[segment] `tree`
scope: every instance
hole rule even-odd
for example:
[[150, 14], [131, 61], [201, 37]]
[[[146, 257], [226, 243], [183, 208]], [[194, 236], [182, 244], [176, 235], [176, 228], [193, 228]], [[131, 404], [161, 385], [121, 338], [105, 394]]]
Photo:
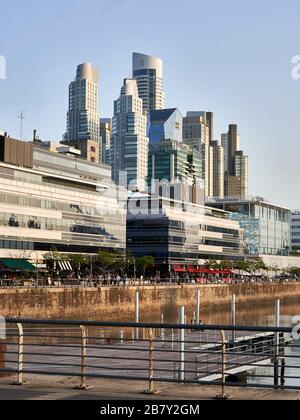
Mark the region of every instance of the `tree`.
[[88, 258], [83, 255], [79, 254], [72, 254], [74, 255], [70, 255], [67, 257], [71, 263], [72, 263], [76, 270], [77, 274], [78, 278], [82, 267], [83, 266], [88, 264]]
[[97, 262], [98, 262], [101, 268], [104, 272], [110, 268], [114, 263], [115, 261], [115, 257], [112, 252], [106, 251], [99, 251], [97, 258]]
[[145, 256], [137, 259], [136, 263], [138, 268], [143, 274], [145, 276], [147, 270], [154, 267], [155, 265], [155, 260], [153, 256]]

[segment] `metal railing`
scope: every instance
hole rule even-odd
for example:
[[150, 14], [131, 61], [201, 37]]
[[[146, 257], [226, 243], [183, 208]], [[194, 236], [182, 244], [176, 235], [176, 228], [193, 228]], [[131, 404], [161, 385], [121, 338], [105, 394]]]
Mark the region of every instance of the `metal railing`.
[[5, 356], [0, 369], [0, 375], [16, 376], [15, 384], [22, 385], [28, 376], [42, 375], [52, 377], [71, 377], [80, 379], [80, 389], [87, 389], [89, 380], [102, 379], [119, 380], [148, 381], [148, 393], [155, 393], [155, 383], [176, 383], [220, 386], [223, 390], [219, 398], [226, 398], [226, 387], [243, 387], [268, 388], [278, 390], [300, 390], [300, 341], [292, 339], [293, 328], [249, 327], [240, 327], [217, 325], [197, 325], [138, 323], [33, 320], [27, 319], [7, 319], [7, 339], [0, 341], [0, 355]]

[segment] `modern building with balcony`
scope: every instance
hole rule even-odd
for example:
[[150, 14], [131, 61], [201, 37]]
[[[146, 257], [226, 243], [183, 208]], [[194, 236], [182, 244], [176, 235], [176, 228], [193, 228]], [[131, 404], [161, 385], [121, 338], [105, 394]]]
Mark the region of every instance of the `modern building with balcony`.
[[101, 250], [114, 250], [125, 251], [126, 245], [126, 209], [127, 193], [125, 190], [124, 202], [120, 198], [120, 191], [111, 180], [111, 167], [93, 163], [83, 159], [73, 150], [62, 145], [61, 149], [52, 145], [37, 142], [27, 143], [0, 135], [0, 258], [25, 259], [31, 259], [36, 260], [36, 254], [42, 261], [44, 254], [53, 251], [64, 253], [80, 253], [90, 255], [96, 254]]

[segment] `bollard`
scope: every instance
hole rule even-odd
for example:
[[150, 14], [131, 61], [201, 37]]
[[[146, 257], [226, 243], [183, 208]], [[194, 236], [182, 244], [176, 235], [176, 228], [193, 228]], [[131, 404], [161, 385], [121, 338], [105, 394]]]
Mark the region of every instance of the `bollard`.
[[22, 386], [26, 383], [23, 380], [23, 373], [24, 353], [24, 333], [22, 324], [18, 323], [17, 325], [18, 329], [18, 377], [17, 381], [12, 383], [12, 385]]
[[124, 344], [124, 332], [122, 329], [120, 332], [120, 343], [122, 347]]
[[[183, 382], [185, 381], [185, 330], [180, 328], [179, 333], [179, 380]], [[184, 326], [185, 322], [185, 307], [180, 307], [179, 310], [179, 324]]]
[[75, 389], [84, 390], [90, 389], [90, 388], [87, 384], [87, 334], [86, 329], [84, 326], [80, 326], [81, 334], [81, 385], [75, 388]]

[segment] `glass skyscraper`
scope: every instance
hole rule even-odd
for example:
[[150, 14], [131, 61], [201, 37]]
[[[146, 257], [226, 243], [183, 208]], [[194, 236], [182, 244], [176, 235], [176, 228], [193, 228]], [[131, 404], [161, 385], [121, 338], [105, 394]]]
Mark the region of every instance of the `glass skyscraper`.
[[150, 112], [150, 124], [148, 134], [149, 139], [151, 144], [158, 143], [163, 140], [174, 140], [178, 142], [182, 142], [182, 135], [183, 117], [178, 109], [174, 108], [175, 109], [171, 109], [155, 110]]

